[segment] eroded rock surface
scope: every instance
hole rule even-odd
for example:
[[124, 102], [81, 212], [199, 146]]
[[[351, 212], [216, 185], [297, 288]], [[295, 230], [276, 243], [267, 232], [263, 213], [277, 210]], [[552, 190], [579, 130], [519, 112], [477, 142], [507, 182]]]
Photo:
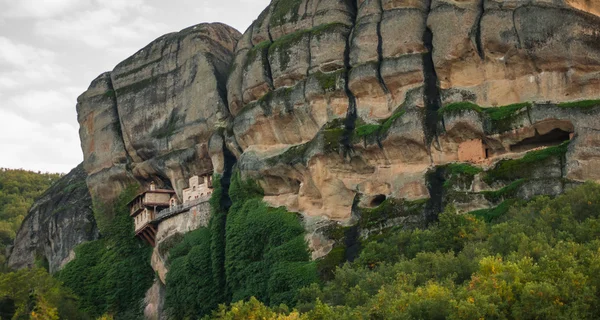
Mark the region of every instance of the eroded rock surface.
[[[354, 206], [369, 208], [379, 204], [373, 199], [404, 199], [410, 201], [430, 198], [425, 211], [439, 211], [440, 206], [455, 202], [465, 211], [498, 205], [498, 198], [491, 201], [480, 195], [459, 203], [433, 177], [434, 168], [457, 162], [467, 162], [484, 171], [492, 171], [501, 160], [524, 157], [528, 152], [551, 147], [571, 139], [566, 156], [555, 165], [560, 174], [547, 176], [557, 180], [580, 181], [597, 178], [594, 169], [597, 150], [594, 131], [600, 128], [594, 119], [597, 109], [594, 104], [562, 106], [561, 102], [600, 98], [600, 21], [598, 6], [589, 1], [537, 1], [453, 0], [409, 1], [368, 0], [353, 2], [279, 0], [272, 3], [244, 34], [236, 49], [235, 62], [228, 83], [229, 109], [234, 118], [226, 139], [235, 147], [242, 173], [258, 180], [265, 191], [265, 200], [274, 206], [282, 205], [311, 216], [323, 216], [344, 221], [351, 219]], [[544, 188], [529, 175], [518, 194], [523, 197], [561, 192], [565, 184]], [[513, 181], [489, 182], [480, 190], [501, 190]], [[464, 101], [477, 104], [476, 108], [453, 113]], [[473, 148], [479, 142], [481, 157], [475, 162]], [[512, 103], [531, 103], [522, 109]], [[484, 108], [498, 108], [498, 113], [489, 112]]]
[[137, 181], [143, 184], [153, 181], [173, 187], [179, 194], [187, 185], [187, 177], [212, 171], [213, 166], [209, 153], [208, 141], [218, 128], [224, 127], [229, 114], [226, 102], [226, 79], [235, 46], [241, 34], [222, 23], [197, 25], [159, 38], [120, 64], [111, 72], [101, 75], [78, 100], [78, 114], [85, 168], [90, 175], [88, 183], [93, 195], [104, 201], [111, 201], [127, 184]]
[[[542, 194], [556, 195], [584, 180], [600, 180], [600, 19], [600, 5], [597, 1], [575, 0], [356, 0], [274, 0], [242, 35], [223, 24], [202, 24], [162, 36], [108, 72], [98, 77], [79, 98], [77, 107], [87, 184], [94, 199], [110, 203], [127, 184], [156, 182], [160, 186], [174, 188], [180, 195], [190, 176], [209, 172], [224, 173], [236, 162], [243, 176], [256, 179], [265, 192], [265, 201], [274, 206], [284, 205], [309, 217], [305, 220], [357, 226], [353, 234], [365, 236], [397, 224], [416, 225], [433, 220], [445, 205], [452, 204], [461, 212], [495, 207], [513, 198], [527, 199]], [[22, 230], [12, 259], [15, 266], [24, 266], [34, 260], [34, 248], [46, 248], [35, 235]], [[331, 239], [307, 226], [309, 240], [317, 258], [332, 250]], [[156, 249], [152, 260], [164, 281], [166, 267]], [[23, 230], [43, 230], [40, 226], [39, 218], [27, 218]], [[52, 263], [54, 270], [69, 253], [59, 250]], [[180, 222], [176, 235], [197, 226]]]
[[97, 239], [99, 234], [92, 210], [92, 201], [85, 182], [87, 176], [82, 164], [74, 169], [51, 186], [40, 198], [36, 200], [22, 224], [16, 236], [14, 244], [8, 260], [8, 266], [17, 269], [33, 266], [36, 260], [43, 264], [47, 264], [51, 273], [58, 271], [67, 263], [75, 258], [74, 249], [80, 243]]

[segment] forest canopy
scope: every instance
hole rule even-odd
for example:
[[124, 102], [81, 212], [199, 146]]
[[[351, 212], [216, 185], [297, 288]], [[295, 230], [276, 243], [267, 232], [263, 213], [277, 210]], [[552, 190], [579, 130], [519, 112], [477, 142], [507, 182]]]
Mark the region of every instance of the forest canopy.
[[61, 174], [35, 172], [17, 169], [10, 169], [0, 168], [0, 264], [4, 266], [6, 259], [4, 255], [6, 246], [12, 243], [21, 224], [35, 200], [56, 181], [61, 177]]
[[271, 308], [256, 299], [236, 302], [227, 308], [223, 306], [212, 317], [216, 319], [243, 319], [250, 318], [273, 319], [566, 319], [596, 319], [600, 311], [600, 185], [587, 183], [555, 198], [539, 197], [526, 204], [515, 203], [505, 215], [488, 222], [469, 214], [458, 214], [451, 205], [439, 217], [439, 222], [426, 229], [400, 230], [371, 241], [364, 241], [364, 248], [357, 260], [337, 268], [333, 280], [320, 284], [315, 283], [300, 290], [298, 302], [292, 311], [281, 307]]

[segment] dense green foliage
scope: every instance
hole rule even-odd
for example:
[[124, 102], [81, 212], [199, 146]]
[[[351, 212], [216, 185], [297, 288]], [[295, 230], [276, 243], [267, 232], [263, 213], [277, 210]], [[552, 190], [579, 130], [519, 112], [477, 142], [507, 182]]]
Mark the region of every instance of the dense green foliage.
[[263, 319], [389, 319], [460, 319], [595, 319], [600, 311], [600, 185], [587, 183], [553, 199], [544, 196], [536, 198], [527, 204], [512, 202], [502, 215], [488, 223], [469, 214], [458, 215], [453, 207], [448, 207], [439, 217], [439, 222], [426, 229], [406, 230], [389, 233], [383, 240], [366, 242], [359, 259], [336, 270], [334, 279], [321, 286], [315, 283], [302, 290], [296, 311], [291, 312], [285, 308], [270, 309], [255, 300], [233, 304], [229, 309], [223, 308], [214, 316], [219, 319], [239, 319], [259, 316]]
[[76, 299], [70, 291], [62, 286], [60, 282], [47, 273], [46, 270], [39, 268], [25, 269], [14, 272], [0, 274], [0, 314], [0, 318], [5, 319], [59, 319], [86, 319], [86, 317], [77, 310], [75, 301]]
[[12, 243], [19, 228], [23, 220], [34, 201], [37, 198], [56, 181], [60, 178], [60, 174], [38, 173], [23, 170], [1, 169], [0, 171], [0, 265], [4, 266], [6, 259], [4, 255], [6, 246]]
[[226, 253], [226, 262], [225, 267], [228, 287], [231, 292], [233, 302], [254, 296], [267, 303], [273, 305], [295, 302], [296, 296], [295, 290], [316, 280], [316, 271], [314, 263], [309, 262], [309, 253], [304, 238], [304, 230], [297, 215], [288, 212], [283, 208], [269, 208], [261, 199], [262, 192], [250, 181], [241, 180], [238, 175], [233, 181], [229, 191], [233, 202], [227, 218]]
[[296, 303], [299, 289], [317, 280], [315, 263], [310, 261], [307, 245], [304, 239], [304, 230], [297, 215], [288, 212], [282, 208], [271, 208], [261, 201], [262, 191], [253, 181], [241, 179], [239, 174], [234, 174], [229, 190], [232, 206], [226, 212], [222, 200], [222, 190], [218, 177], [214, 178], [214, 191], [210, 200], [211, 210], [211, 219], [207, 228], [201, 228], [185, 235], [183, 241], [171, 250], [169, 256], [171, 266], [167, 276], [167, 285], [166, 308], [173, 318], [180, 319], [208, 314], [217, 308], [218, 304], [246, 299], [255, 296], [271, 306], [283, 303], [292, 305]]
[[126, 204], [134, 197], [137, 188], [131, 187], [123, 192], [115, 203], [113, 209], [115, 216], [106, 226], [102, 233], [103, 238], [79, 245], [75, 250], [76, 258], [67, 264], [57, 277], [79, 297], [79, 308], [94, 318], [106, 313], [114, 314], [115, 319], [136, 319], [141, 315], [142, 307], [141, 301], [146, 291], [152, 284], [154, 273], [150, 265], [151, 248], [134, 236], [133, 220], [129, 216], [129, 211]]

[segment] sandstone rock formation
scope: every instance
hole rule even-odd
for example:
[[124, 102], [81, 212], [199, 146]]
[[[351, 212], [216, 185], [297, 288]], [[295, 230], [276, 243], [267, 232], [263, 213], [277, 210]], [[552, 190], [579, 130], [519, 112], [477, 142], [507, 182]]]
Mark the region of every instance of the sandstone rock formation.
[[[227, 85], [229, 109], [234, 118], [229, 133], [239, 159], [238, 165], [244, 175], [258, 179], [266, 193], [265, 200], [275, 206], [283, 205], [311, 216], [325, 216], [338, 220], [349, 220], [354, 203], [369, 208], [374, 199], [389, 198], [412, 200], [431, 198], [429, 209], [453, 202], [432, 177], [433, 167], [459, 162], [458, 152], [461, 144], [477, 138], [487, 150], [488, 156], [475, 166], [490, 171], [503, 158], [522, 158], [527, 151], [560, 143], [574, 136], [563, 163], [556, 164], [560, 174], [547, 177], [577, 181], [598, 178], [594, 171], [598, 149], [592, 142], [599, 125], [593, 118], [597, 111], [593, 104], [567, 105], [561, 102], [600, 98], [600, 19], [597, 5], [589, 1], [514, 1], [452, 0], [408, 1], [368, 0], [355, 2], [281, 0], [272, 2], [245, 33], [236, 48], [234, 63]], [[551, 191], [529, 181], [522, 195], [561, 192], [563, 184]], [[498, 205], [498, 201], [474, 201], [461, 207], [466, 210]], [[452, 112], [464, 102], [476, 103], [471, 111]], [[499, 190], [510, 182], [481, 186], [482, 190]], [[526, 106], [512, 105], [516, 103], [531, 103]]]
[[[257, 179], [266, 192], [265, 201], [313, 216], [323, 216], [342, 221], [350, 219], [353, 206], [371, 208], [374, 199], [404, 199], [410, 201], [441, 196], [427, 205], [430, 211], [451, 202], [431, 178], [436, 167], [466, 160], [460, 156], [468, 145], [480, 145], [478, 167], [488, 171], [504, 158], [518, 158], [537, 147], [554, 145], [574, 137], [558, 178], [579, 181], [598, 178], [594, 168], [598, 151], [593, 143], [598, 126], [588, 113], [595, 114], [595, 109], [560, 103], [600, 98], [600, 25], [599, 6], [588, 1], [567, 0], [547, 1], [538, 0], [400, 1], [378, 0], [345, 1], [274, 0], [242, 35], [221, 24], [203, 24], [159, 38], [108, 73], [100, 76], [79, 99], [78, 110], [88, 183], [94, 197], [110, 201], [123, 186], [134, 181], [166, 183], [180, 192], [189, 176], [213, 169], [223, 173], [225, 158], [235, 156], [243, 176]], [[463, 209], [498, 205], [494, 202], [480, 201]], [[497, 190], [510, 182], [481, 186], [481, 190]]]
[[[189, 177], [212, 171], [223, 174], [226, 184], [234, 162], [244, 177], [256, 179], [265, 192], [264, 200], [273, 206], [285, 206], [304, 215], [314, 259], [325, 256], [342, 240], [327, 233], [343, 224], [353, 241], [396, 225], [417, 226], [432, 220], [449, 203], [462, 212], [498, 207], [517, 198], [528, 199], [538, 195], [556, 195], [584, 180], [600, 180], [600, 2], [585, 0], [274, 0], [242, 35], [224, 24], [201, 24], [161, 37], [92, 82], [88, 90], [79, 97], [77, 108], [84, 162], [36, 203], [20, 230], [9, 262], [12, 267], [30, 266], [36, 258], [46, 258], [53, 272], [71, 258], [75, 244], [98, 237], [87, 192], [76, 182], [85, 179], [94, 200], [111, 203], [125, 186], [135, 183], [172, 187], [180, 195]], [[161, 278], [148, 293], [146, 314], [151, 318], [160, 315], [168, 249], [187, 231], [206, 224], [206, 220], [181, 216], [163, 225], [151, 262]]]
[[79, 97], [77, 106], [85, 169], [89, 173], [88, 184], [94, 197], [106, 202], [115, 198], [125, 185], [137, 181], [143, 184], [153, 181], [171, 186], [181, 195], [181, 190], [186, 187], [189, 176], [212, 171], [213, 165], [209, 156], [208, 140], [220, 127], [224, 127], [229, 114], [226, 102], [226, 79], [234, 47], [240, 35], [237, 31], [225, 25], [217, 24], [200, 24], [175, 33], [164, 35], [116, 66], [113, 71], [102, 75], [92, 83], [87, 91]]
[[[337, 1], [276, 0], [267, 7], [243, 35], [223, 24], [202, 24], [161, 37], [92, 82], [88, 90], [79, 97], [77, 107], [87, 184], [94, 198], [109, 203], [126, 184], [156, 182], [181, 192], [191, 175], [212, 171], [222, 173], [236, 161], [243, 176], [256, 179], [264, 189], [266, 202], [311, 216], [361, 224], [365, 235], [394, 221], [417, 223], [410, 215], [431, 216], [450, 203], [465, 211], [496, 206], [512, 197], [528, 198], [538, 194], [556, 194], [581, 180], [599, 180], [598, 118], [600, 91], [600, 5], [584, 0], [467, 0], [396, 1], [384, 0]], [[379, 207], [395, 204], [394, 217], [377, 218]]]
[[15, 243], [8, 260], [8, 266], [12, 268], [32, 267], [37, 260], [47, 265], [51, 273], [58, 271], [61, 267], [74, 258], [74, 248], [80, 243], [97, 239], [99, 235], [93, 215], [91, 198], [85, 183], [87, 175], [81, 164], [55, 183], [35, 202], [21, 226], [16, 236]]

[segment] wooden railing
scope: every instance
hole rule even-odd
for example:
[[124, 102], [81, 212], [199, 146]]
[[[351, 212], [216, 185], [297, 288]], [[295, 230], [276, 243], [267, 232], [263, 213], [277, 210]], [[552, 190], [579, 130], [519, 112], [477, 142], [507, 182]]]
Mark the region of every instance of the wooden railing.
[[198, 198], [180, 205], [176, 205], [160, 211], [158, 213], [154, 219], [154, 221], [158, 220], [162, 220], [173, 215], [189, 210], [190, 208], [207, 201], [211, 198], [208, 194], [207, 196], [201, 197]]

